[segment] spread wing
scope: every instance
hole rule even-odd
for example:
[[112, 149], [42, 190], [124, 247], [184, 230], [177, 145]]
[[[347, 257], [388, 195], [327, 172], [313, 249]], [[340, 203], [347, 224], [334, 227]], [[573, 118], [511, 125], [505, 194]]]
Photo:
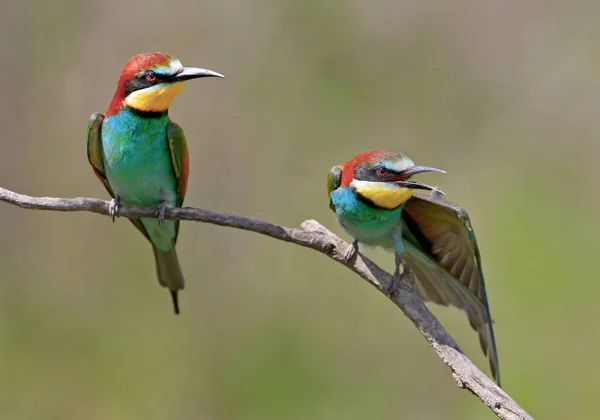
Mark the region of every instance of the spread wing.
[[[167, 127], [167, 135], [169, 148], [174, 171], [177, 181], [177, 206], [181, 207], [183, 203], [187, 189], [187, 185], [189, 173], [189, 157], [186, 139], [183, 131], [180, 126], [175, 123], [170, 121]], [[179, 225], [179, 219], [176, 222], [176, 230], [178, 233]]]
[[[94, 172], [98, 178], [103, 184], [113, 199], [115, 195], [107, 178], [104, 163], [101, 138], [101, 131], [104, 115], [100, 113], [93, 113], [88, 121], [87, 132], [87, 151], [89, 163], [90, 163]], [[143, 235], [150, 241], [149, 235], [139, 220], [129, 219]]]
[[405, 205], [403, 215], [405, 237], [410, 244], [404, 255], [415, 272], [418, 282], [417, 288], [423, 299], [444, 305], [451, 305], [466, 311], [472, 327], [478, 332], [480, 344], [484, 354], [488, 355], [492, 374], [500, 386], [500, 379], [498, 357], [490, 312], [481, 265], [480, 256], [476, 238], [468, 216], [464, 209], [437, 196], [432, 197], [428, 194], [416, 193]]
[[334, 205], [330, 197], [331, 192], [335, 190], [340, 187], [341, 183], [342, 169], [340, 166], [334, 166], [328, 174], [327, 179], [327, 193], [329, 200], [330, 198], [329, 206], [334, 212], [335, 210]]

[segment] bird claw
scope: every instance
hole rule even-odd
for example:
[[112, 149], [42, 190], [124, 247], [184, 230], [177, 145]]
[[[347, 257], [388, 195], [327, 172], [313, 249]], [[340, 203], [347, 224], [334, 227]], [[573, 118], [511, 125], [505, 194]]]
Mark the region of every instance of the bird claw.
[[390, 283], [386, 289], [386, 295], [391, 298], [393, 294], [395, 294], [400, 283], [402, 274], [404, 273], [404, 267], [402, 263], [401, 255], [397, 253], [395, 259], [396, 264], [396, 268], [394, 274]]
[[353, 240], [351, 244], [348, 246], [346, 250], [342, 256], [343, 260], [347, 263], [358, 253], [358, 242], [357, 240]]
[[158, 219], [158, 224], [161, 225], [164, 220], [165, 216], [165, 212], [168, 206], [163, 202], [161, 202], [157, 207], [156, 214], [155, 214]]
[[400, 275], [398, 271], [392, 276], [392, 280], [388, 286], [386, 290], [386, 294], [389, 298], [390, 297], [395, 293], [400, 282]]
[[119, 217], [119, 213], [120, 201], [119, 197], [115, 197], [110, 201], [109, 208], [109, 216], [112, 220], [113, 224], [115, 221], [115, 217]]

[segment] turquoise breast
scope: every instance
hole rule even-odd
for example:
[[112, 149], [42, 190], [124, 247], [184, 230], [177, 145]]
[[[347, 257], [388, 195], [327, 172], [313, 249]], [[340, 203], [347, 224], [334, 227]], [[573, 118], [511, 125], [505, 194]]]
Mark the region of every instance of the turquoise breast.
[[[114, 192], [124, 204], [155, 206], [162, 202], [173, 208], [177, 202], [177, 182], [173, 167], [167, 136], [167, 127], [169, 120], [166, 114], [150, 118], [142, 116], [124, 107], [118, 114], [106, 117], [103, 122], [101, 135], [104, 161], [107, 178]], [[166, 221], [159, 225], [157, 219], [141, 219], [153, 243], [162, 250], [170, 250], [176, 237], [175, 221]]]
[[149, 118], [142, 117], [130, 110], [124, 109], [117, 114], [106, 118], [103, 123], [101, 137], [107, 177], [114, 191], [124, 203], [142, 205], [157, 205], [161, 200], [172, 206], [176, 204], [176, 181], [167, 140], [167, 125], [169, 121], [166, 114], [159, 117]]
[[393, 247], [394, 244], [392, 232], [399, 226], [401, 226], [400, 222], [403, 205], [391, 210], [373, 207], [358, 198], [354, 192], [348, 187], [341, 187], [331, 192], [330, 196], [335, 208], [336, 215], [340, 223], [344, 228], [352, 237], [360, 242], [370, 245], [375, 245], [387, 247]]

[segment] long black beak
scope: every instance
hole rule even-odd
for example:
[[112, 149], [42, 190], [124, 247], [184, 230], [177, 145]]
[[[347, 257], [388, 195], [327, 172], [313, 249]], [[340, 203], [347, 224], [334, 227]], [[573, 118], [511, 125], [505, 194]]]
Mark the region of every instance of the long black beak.
[[[402, 180], [400, 181], [396, 181], [397, 184], [405, 188], [418, 189], [440, 192], [443, 196], [445, 193], [438, 188], [427, 185], [419, 182], [406, 180]], [[446, 171], [440, 169], [424, 166], [413, 166], [402, 172], [400, 176], [407, 178], [420, 173], [427, 172], [431, 172], [446, 173]]]
[[440, 169], [424, 166], [412, 166], [401, 173], [403, 177], [407, 177], [407, 178], [416, 174], [422, 173], [425, 172], [431, 172], [446, 173], [446, 171]]
[[431, 186], [421, 183], [413, 181], [396, 181], [395, 183], [400, 186], [406, 188], [414, 189], [418, 189], [430, 191], [434, 191], [443, 195], [445, 195], [445, 194], [442, 190], [437, 187]]
[[222, 78], [226, 76], [208, 69], [189, 67], [184, 67], [180, 72], [173, 76], [172, 81], [183, 81], [197, 78], [208, 77], [217, 77]]

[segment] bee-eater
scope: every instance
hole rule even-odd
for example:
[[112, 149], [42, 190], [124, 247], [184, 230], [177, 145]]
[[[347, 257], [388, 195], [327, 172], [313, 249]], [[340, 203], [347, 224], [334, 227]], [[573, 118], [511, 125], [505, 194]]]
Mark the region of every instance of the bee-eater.
[[[422, 298], [443, 305], [451, 305], [465, 310], [472, 327], [478, 332], [480, 344], [485, 355], [489, 355], [490, 368], [496, 381], [500, 385], [499, 365], [489, 306], [487, 298], [477, 242], [467, 213], [460, 207], [442, 199], [438, 189], [408, 179], [414, 175], [423, 172], [445, 172], [438, 169], [415, 165], [413, 161], [404, 155], [381, 150], [374, 150], [359, 154], [347, 163], [334, 166], [328, 174], [327, 184], [330, 206], [343, 228], [354, 239], [344, 257], [350, 260], [358, 250], [359, 244], [382, 247], [395, 253], [396, 259], [396, 269], [388, 293], [394, 293], [400, 277], [400, 266], [403, 258], [415, 273], [417, 291]], [[431, 190], [430, 194], [414, 191], [418, 189]]]
[[170, 290], [175, 313], [179, 313], [178, 293], [184, 286], [184, 280], [178, 260], [175, 247], [178, 235], [179, 221], [163, 220], [166, 207], [181, 207], [186, 193], [189, 170], [188, 152], [185, 136], [180, 126], [170, 120], [168, 113], [169, 106], [175, 97], [184, 87], [184, 81], [204, 77], [224, 77], [212, 70], [182, 66], [179, 60], [165, 53], [145, 53], [134, 56], [127, 62], [121, 73], [113, 99], [105, 114], [93, 113], [89, 120], [87, 130], [88, 159], [96, 175], [113, 198], [111, 202], [111, 217], [118, 215], [118, 204], [156, 206], [158, 219], [146, 218], [131, 220], [134, 225], [151, 243], [155, 258], [157, 278], [160, 284]]

